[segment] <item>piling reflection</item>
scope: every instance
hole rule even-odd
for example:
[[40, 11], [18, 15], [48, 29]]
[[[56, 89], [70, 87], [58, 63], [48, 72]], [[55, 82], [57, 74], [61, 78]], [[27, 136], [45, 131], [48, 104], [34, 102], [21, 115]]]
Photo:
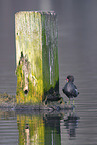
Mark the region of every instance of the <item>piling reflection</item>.
[[45, 145], [55, 145], [53, 144], [57, 145], [61, 145], [61, 135], [60, 131], [61, 133], [60, 128], [60, 119], [62, 118], [62, 114], [58, 112], [56, 112], [54, 113], [46, 114], [44, 118], [45, 130]]
[[36, 145], [40, 145], [38, 144], [47, 145], [55, 144], [57, 145], [61, 145], [61, 140], [60, 127], [60, 123], [61, 115], [59, 114], [48, 113], [50, 114], [43, 113], [41, 114], [33, 113], [35, 114], [29, 114], [31, 115], [25, 114], [17, 114], [17, 122], [19, 133], [19, 145], [30, 145], [28, 144], [33, 145], [33, 144]]
[[78, 126], [78, 120], [81, 118], [77, 116], [75, 112], [71, 111], [69, 112], [68, 113], [66, 118], [64, 118], [64, 126], [66, 127], [67, 131], [67, 133], [69, 134], [70, 140], [71, 138], [76, 136], [76, 129]]
[[19, 133], [19, 145], [23, 145], [27, 144], [25, 145], [30, 145], [34, 144], [35, 145], [39, 145], [41, 143], [43, 145], [44, 145], [44, 128], [43, 117], [40, 115], [33, 115], [21, 114], [17, 114], [17, 122]]
[[14, 111], [10, 111], [10, 109], [8, 109], [0, 108], [0, 120], [11, 120], [9, 119], [14, 120], [16, 117], [16, 115]]
[[[70, 138], [71, 138], [76, 136], [76, 129], [78, 125], [78, 122], [79, 118], [76, 114], [76, 113], [72, 111], [66, 112], [65, 111], [61, 112], [56, 111], [52, 112], [37, 112], [37, 111], [30, 114], [26, 113], [27, 114], [22, 113], [22, 114], [17, 113], [17, 122], [19, 133], [19, 145], [41, 145], [39, 144], [46, 145], [50, 145], [54, 144], [57, 145], [61, 145], [61, 142], [64, 142], [61, 139], [62, 132], [61, 128], [65, 128], [63, 127], [64, 125], [66, 130], [67, 128], [67, 133], [68, 133]], [[62, 122], [63, 120], [64, 124], [62, 127], [60, 127], [61, 125], [60, 121]]]

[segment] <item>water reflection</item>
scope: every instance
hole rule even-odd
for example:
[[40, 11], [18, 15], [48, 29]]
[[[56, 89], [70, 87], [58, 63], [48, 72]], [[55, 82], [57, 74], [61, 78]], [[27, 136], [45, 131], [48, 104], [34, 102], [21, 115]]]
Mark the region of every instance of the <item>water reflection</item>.
[[31, 115], [32, 114], [27, 115], [29, 114], [17, 114], [17, 121], [19, 133], [19, 145], [28, 144], [26, 145], [32, 144], [36, 145], [43, 144], [41, 145], [47, 144], [45, 145], [56, 144], [61, 145], [61, 141], [60, 128], [60, 118], [61, 118], [60, 114], [56, 114], [50, 113], [52, 114], [43, 113], [39, 114], [38, 112], [35, 113]]
[[3, 108], [4, 109], [0, 109], [0, 145], [17, 145], [18, 143], [18, 133], [17, 124], [16, 113], [14, 111], [10, 111], [8, 108], [7, 110]]
[[78, 121], [79, 117], [78, 118], [74, 112], [69, 110], [69, 112], [67, 111], [60, 112], [56, 111], [52, 112], [34, 112], [29, 114], [27, 113], [17, 113], [17, 122], [19, 133], [19, 145], [25, 145], [23, 144], [30, 145], [28, 144], [41, 145], [39, 144], [46, 145], [61, 145], [62, 140], [61, 139], [61, 133], [60, 121], [62, 121], [63, 120], [65, 128], [66, 130], [67, 128], [67, 133], [69, 134], [70, 138], [76, 136], [75, 129], [76, 129], [78, 125]]
[[55, 145], [53, 144], [57, 145], [61, 145], [61, 137], [60, 124], [60, 120], [61, 120], [63, 115], [59, 112], [51, 112], [53, 113], [46, 114], [43, 119], [44, 119], [45, 129], [45, 144], [48, 145]]
[[[44, 112], [46, 111], [38, 112], [18, 112], [2, 109], [4, 110], [0, 110], [0, 144], [7, 144], [14, 145], [12, 144], [25, 145], [48, 145], [62, 145], [62, 143], [65, 144], [65, 142], [66, 134], [69, 134], [69, 138], [67, 139], [75, 139], [76, 135], [76, 129], [78, 126], [78, 120], [81, 119], [77, 116], [75, 111], [74, 110], [62, 111]], [[62, 137], [63, 134], [63, 139]], [[64, 133], [65, 131], [66, 133]]]
[[30, 113], [30, 115], [26, 114], [17, 114], [17, 122], [19, 133], [19, 145], [23, 145], [25, 144], [29, 145], [30, 144], [39, 145], [40, 143], [44, 144], [44, 127], [43, 118], [41, 114], [35, 114], [31, 115]]
[[66, 118], [64, 120], [64, 126], [66, 127], [67, 131], [67, 133], [69, 134], [70, 140], [71, 138], [76, 136], [76, 129], [78, 126], [78, 120], [80, 119], [76, 114], [76, 113], [72, 111], [73, 112], [68, 112], [68, 114]]
[[1, 110], [0, 108], [0, 120], [12, 120], [16, 119], [16, 116], [14, 111], [10, 111], [10, 109], [6, 109], [2, 108]]

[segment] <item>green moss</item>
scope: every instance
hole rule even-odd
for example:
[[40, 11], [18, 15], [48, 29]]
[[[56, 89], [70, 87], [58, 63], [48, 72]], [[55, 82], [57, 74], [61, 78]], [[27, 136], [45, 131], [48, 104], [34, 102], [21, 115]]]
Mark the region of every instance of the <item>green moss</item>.
[[[56, 91], [55, 89], [57, 81], [58, 83], [59, 81], [59, 74], [58, 57], [58, 47], [56, 40], [57, 42], [57, 35], [52, 31], [55, 30], [57, 26], [53, 23], [55, 23], [55, 21], [51, 20], [53, 16], [49, 16], [49, 19], [46, 15], [42, 15], [42, 43], [42, 58], [43, 74], [43, 82], [44, 90], [45, 94], [47, 91], [48, 93], [51, 88]], [[57, 90], [59, 93], [59, 89], [57, 86]]]
[[[28, 70], [28, 72], [25, 67], [25, 70], [24, 69], [24, 68], [26, 64], [23, 62], [25, 62], [25, 58], [23, 54], [23, 52], [21, 52], [21, 55], [19, 63], [17, 67], [16, 76], [17, 74], [17, 103], [38, 103], [42, 101], [42, 92], [43, 94], [42, 85], [42, 81], [40, 76], [39, 75], [37, 80], [36, 75], [35, 77], [33, 73], [32, 72], [32, 77], [31, 77], [29, 72], [30, 72], [28, 68]], [[26, 95], [24, 91], [25, 86], [26, 82], [25, 84], [25, 72], [26, 70], [27, 72], [26, 73], [28, 73], [28, 86], [26, 88], [28, 87], [28, 91], [27, 89], [28, 93]], [[29, 68], [29, 63], [27, 59], [26, 62], [28, 67]]]
[[[55, 92], [56, 90], [56, 85], [59, 80], [58, 55], [57, 46], [58, 48], [57, 41], [57, 31], [56, 20], [56, 16], [49, 13], [33, 12], [19, 12], [21, 13], [17, 13], [15, 19], [16, 27], [15, 31], [16, 35], [16, 50], [17, 70], [17, 103], [38, 103], [42, 102], [45, 98], [45, 93], [49, 92], [49, 91], [52, 87]], [[58, 85], [57, 87], [57, 91], [59, 91]]]

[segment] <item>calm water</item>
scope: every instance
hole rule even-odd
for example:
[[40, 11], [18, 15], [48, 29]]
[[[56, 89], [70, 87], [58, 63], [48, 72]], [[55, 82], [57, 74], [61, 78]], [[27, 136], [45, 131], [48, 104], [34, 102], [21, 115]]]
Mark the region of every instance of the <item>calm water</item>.
[[[13, 145], [20, 144], [18, 145], [27, 144], [32, 144], [39, 145], [37, 144], [46, 145], [97, 145], [97, 1], [95, 0], [59, 0], [61, 1], [55, 0], [34, 0], [26, 0], [22, 2], [18, 0], [13, 2], [13, 0], [0, 0], [0, 51], [1, 49], [0, 58], [0, 93], [5, 92], [12, 94], [16, 94], [16, 86], [15, 65], [15, 53], [14, 30], [14, 15], [17, 11], [26, 10], [53, 10], [57, 13], [58, 17], [58, 30], [59, 36], [58, 40], [59, 58], [60, 84], [60, 93], [63, 97], [65, 101], [69, 101], [62, 92], [61, 90], [64, 85], [66, 76], [69, 74], [73, 74], [75, 77], [75, 83], [77, 86], [80, 93], [78, 97], [75, 101], [76, 109], [72, 112], [68, 111], [60, 112], [45, 113], [41, 112], [23, 113], [5, 110], [0, 110], [0, 145], [6, 145], [8, 144]], [[75, 120], [70, 119], [72, 115]]]

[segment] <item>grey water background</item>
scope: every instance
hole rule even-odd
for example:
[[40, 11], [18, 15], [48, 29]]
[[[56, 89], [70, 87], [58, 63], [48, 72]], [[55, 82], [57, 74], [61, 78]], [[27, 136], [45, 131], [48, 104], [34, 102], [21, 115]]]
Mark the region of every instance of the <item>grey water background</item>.
[[[39, 10], [48, 11], [53, 10], [57, 13], [58, 21], [58, 40], [59, 62], [59, 69], [60, 89], [60, 93], [64, 100], [69, 101], [61, 91], [65, 83], [65, 79], [68, 74], [74, 75], [75, 79], [75, 83], [80, 93], [78, 97], [75, 100], [75, 104], [76, 108], [75, 111], [80, 118], [78, 125], [76, 129], [76, 136], [71, 139], [67, 129], [65, 128], [63, 120], [60, 120], [60, 134], [61, 138], [60, 145], [97, 145], [97, 0], [38, 0], [15, 0], [17, 1], [9, 0], [0, 0], [0, 93], [6, 92], [9, 94], [16, 94], [16, 81], [15, 70], [16, 66], [15, 61], [15, 39], [14, 28], [15, 30], [14, 21], [14, 16], [16, 12], [24, 10]], [[4, 111], [0, 110], [0, 145], [12, 144], [13, 145], [18, 144], [19, 134], [17, 123], [17, 115], [13, 112]], [[51, 145], [54, 144], [51, 140]]]

